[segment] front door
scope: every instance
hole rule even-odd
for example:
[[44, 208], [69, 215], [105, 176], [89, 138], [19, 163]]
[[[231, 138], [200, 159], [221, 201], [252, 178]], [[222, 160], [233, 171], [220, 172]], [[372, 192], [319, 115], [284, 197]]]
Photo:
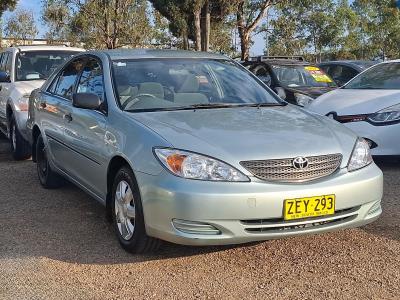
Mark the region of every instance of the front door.
[[94, 58], [89, 58], [83, 70], [77, 85], [76, 93], [92, 93], [97, 95], [102, 99], [104, 108], [97, 110], [84, 109], [73, 107], [72, 102], [69, 106], [67, 115], [64, 120], [64, 130], [65, 140], [71, 150], [66, 153], [68, 164], [66, 165], [68, 174], [86, 187], [100, 197], [106, 193], [107, 148], [105, 143], [106, 125], [107, 118], [105, 114], [105, 104], [104, 87], [102, 70], [100, 61]]

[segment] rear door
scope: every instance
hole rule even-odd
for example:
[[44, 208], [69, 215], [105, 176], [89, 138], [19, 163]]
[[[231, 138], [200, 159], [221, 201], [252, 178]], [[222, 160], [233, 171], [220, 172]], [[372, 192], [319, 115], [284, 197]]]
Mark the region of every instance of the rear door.
[[69, 107], [72, 102], [72, 95], [74, 91], [76, 82], [83, 68], [84, 63], [84, 59], [78, 58], [73, 60], [64, 67], [55, 78], [48, 89], [41, 93], [38, 116], [40, 121], [41, 128], [48, 142], [49, 152], [52, 160], [56, 165], [56, 166], [65, 171], [68, 164], [67, 159], [69, 150], [65, 140], [64, 131], [64, 119], [69, 112]]
[[64, 133], [66, 143], [70, 149], [65, 156], [67, 172], [73, 178], [100, 197], [105, 194], [106, 189], [107, 151], [107, 147], [105, 141], [107, 104], [105, 99], [103, 74], [101, 61], [94, 57], [90, 56], [87, 60], [86, 64], [78, 81], [76, 93], [90, 93], [98, 95], [103, 103], [102, 108], [97, 110], [85, 109], [74, 107], [70, 102], [67, 107], [67, 116], [64, 120]]

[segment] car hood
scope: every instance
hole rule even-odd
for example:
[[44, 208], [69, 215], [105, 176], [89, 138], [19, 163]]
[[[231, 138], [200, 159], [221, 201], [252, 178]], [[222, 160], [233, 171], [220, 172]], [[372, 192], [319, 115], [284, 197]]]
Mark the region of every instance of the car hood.
[[200, 153], [215, 157], [228, 162], [238, 167], [238, 162], [245, 160], [256, 160], [280, 158], [290, 158], [298, 156], [308, 156], [338, 153], [343, 153], [346, 162], [353, 148], [356, 137], [351, 131], [338, 123], [316, 114], [312, 114], [292, 105], [283, 106], [258, 108], [244, 107], [240, 108], [206, 109], [160, 112], [138, 113], [131, 113], [131, 117], [145, 125], [157, 133], [170, 143], [168, 146]]
[[322, 95], [335, 89], [337, 89], [337, 87], [287, 87], [285, 88], [295, 93], [299, 93], [304, 94], [313, 98], [316, 98]]
[[33, 90], [41, 87], [45, 81], [46, 80], [34, 80], [30, 81], [19, 81], [15, 82], [15, 88], [22, 94], [30, 94]]
[[390, 106], [400, 103], [400, 90], [385, 90], [339, 89], [323, 95], [312, 102], [307, 108], [307, 109], [324, 115], [330, 112], [335, 112], [340, 115], [371, 114]]

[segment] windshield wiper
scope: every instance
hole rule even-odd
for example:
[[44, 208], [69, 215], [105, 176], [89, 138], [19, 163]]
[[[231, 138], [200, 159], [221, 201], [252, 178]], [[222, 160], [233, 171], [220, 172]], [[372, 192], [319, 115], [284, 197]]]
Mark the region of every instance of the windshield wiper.
[[237, 106], [237, 105], [225, 103], [203, 103], [201, 104], [195, 104], [188, 106], [183, 107], [183, 108], [188, 109], [200, 109], [217, 108], [226, 108], [233, 107]]

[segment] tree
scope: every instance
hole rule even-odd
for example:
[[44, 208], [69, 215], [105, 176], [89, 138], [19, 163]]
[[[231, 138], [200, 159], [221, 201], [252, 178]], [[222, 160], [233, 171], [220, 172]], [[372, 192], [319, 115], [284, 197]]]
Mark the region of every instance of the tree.
[[42, 18], [43, 22], [47, 25], [48, 30], [46, 34], [46, 38], [51, 42], [55, 40], [67, 40], [69, 36], [69, 22], [71, 18], [71, 11], [67, 5], [67, 0], [44, 0], [43, 3]]
[[147, 13], [147, 2], [144, 0], [88, 0], [84, 1], [78, 0], [69, 0], [69, 4], [75, 16], [70, 23], [71, 33], [80, 40], [85, 43], [87, 48], [105, 48], [112, 49], [124, 46], [135, 47], [150, 44], [150, 34], [151, 28]]
[[360, 18], [359, 29], [359, 33], [362, 37], [361, 43], [362, 41], [363, 56], [376, 57], [378, 56], [384, 59], [387, 57], [398, 57], [400, 45], [400, 14], [399, 9], [396, 8], [393, 0], [355, 0], [352, 5], [353, 9]]
[[15, 7], [18, 1], [19, 0], [1, 0], [0, 3], [0, 18], [5, 11], [9, 10], [13, 10]]
[[274, 5], [278, 3], [283, 2], [283, 0], [236, 0], [236, 11], [237, 27], [238, 29], [241, 47], [241, 60], [248, 60], [249, 56], [249, 52], [251, 44], [252, 34], [262, 22], [267, 15], [269, 9]]
[[28, 39], [34, 39], [38, 32], [33, 14], [33, 13], [23, 9], [17, 11], [6, 20], [5, 31], [4, 29], [6, 35], [11, 38], [16, 42], [22, 41], [24, 45]]
[[229, 15], [231, 5], [231, 1], [227, 0], [150, 0], [156, 10], [160, 12], [163, 16], [169, 20], [170, 24], [170, 30], [174, 36], [181, 38], [184, 50], [189, 48], [189, 40], [193, 40], [196, 51], [209, 51], [210, 46], [211, 30], [212, 27], [216, 28], [217, 26], [210, 23], [221, 22]]

